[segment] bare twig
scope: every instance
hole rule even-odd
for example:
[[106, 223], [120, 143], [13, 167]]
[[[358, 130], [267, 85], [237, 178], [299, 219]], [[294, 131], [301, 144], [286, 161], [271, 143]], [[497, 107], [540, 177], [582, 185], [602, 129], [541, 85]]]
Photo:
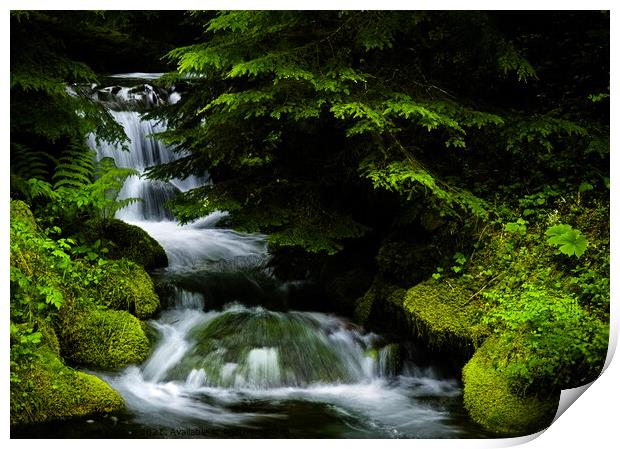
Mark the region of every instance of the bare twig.
[[502, 274], [500, 273], [494, 277], [489, 281], [478, 291], [471, 296], [467, 301], [468, 304], [472, 299], [478, 295], [486, 288], [496, 279]]

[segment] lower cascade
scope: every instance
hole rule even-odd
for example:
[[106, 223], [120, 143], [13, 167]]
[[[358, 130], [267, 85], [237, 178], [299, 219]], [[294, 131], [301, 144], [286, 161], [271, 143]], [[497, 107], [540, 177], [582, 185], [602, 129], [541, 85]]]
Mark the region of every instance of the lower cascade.
[[434, 437], [458, 434], [460, 429], [452, 423], [448, 412], [433, 406], [433, 402], [459, 397], [460, 390], [456, 381], [437, 378], [431, 369], [423, 370], [408, 362], [397, 374], [394, 367], [398, 362], [394, 345], [381, 345], [381, 337], [363, 332], [345, 320], [328, 314], [296, 311], [278, 312], [233, 303], [217, 311], [204, 311], [200, 306], [200, 296], [179, 289], [176, 293], [177, 304], [150, 323], [157, 331], [160, 338], [149, 359], [140, 367], [130, 367], [118, 375], [101, 375], [125, 397], [128, 405], [142, 423], [173, 429], [179, 426], [221, 426], [253, 429], [258, 425], [286, 425], [287, 418], [281, 412], [299, 412], [300, 400], [308, 410], [329, 408], [325, 418], [334, 419], [334, 414], [342, 426], [338, 436], [403, 436]]
[[[258, 234], [243, 234], [218, 226], [227, 213], [219, 212], [184, 226], [178, 225], [163, 206], [173, 193], [194, 187], [207, 180], [208, 176], [168, 182], [150, 182], [142, 178], [129, 178], [120, 197], [136, 196], [144, 200], [118, 212], [119, 218], [143, 228], [165, 248], [170, 263], [168, 268], [157, 275], [172, 288], [168, 308], [148, 324], [152, 330], [154, 342], [150, 357], [140, 366], [132, 366], [120, 372], [96, 373], [124, 396], [129, 414], [114, 421], [106, 431], [121, 436], [292, 437], [436, 437], [477, 436], [461, 405], [461, 388], [456, 380], [439, 376], [433, 366], [419, 367], [402, 348], [378, 335], [367, 332], [345, 319], [330, 314], [290, 309], [281, 305], [286, 302], [287, 285], [274, 279], [265, 267], [268, 259], [266, 237]], [[99, 157], [114, 157], [118, 166], [127, 166], [142, 171], [150, 164], [174, 159], [174, 151], [148, 137], [150, 133], [164, 129], [162, 124], [142, 120], [137, 112], [114, 110], [114, 115], [131, 139], [129, 154], [91, 143]], [[280, 304], [273, 311], [272, 303]]]

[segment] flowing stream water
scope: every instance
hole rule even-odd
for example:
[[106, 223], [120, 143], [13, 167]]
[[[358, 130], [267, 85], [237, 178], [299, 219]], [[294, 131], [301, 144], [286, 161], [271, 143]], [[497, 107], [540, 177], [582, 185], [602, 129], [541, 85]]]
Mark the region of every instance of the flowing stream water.
[[[290, 288], [303, 288], [303, 283], [287, 284], [275, 280], [265, 268], [268, 256], [265, 236], [244, 234], [217, 226], [226, 213], [216, 213], [188, 225], [179, 226], [163, 205], [173, 194], [209, 182], [207, 176], [161, 182], [133, 176], [127, 180], [119, 196], [143, 199], [117, 212], [117, 217], [143, 228], [163, 246], [169, 258], [169, 267], [157, 275], [172, 286], [167, 308], [148, 323], [153, 332], [154, 347], [149, 357], [141, 366], [131, 366], [119, 372], [96, 372], [125, 398], [128, 414], [52, 426], [54, 436], [102, 437], [210, 437], [223, 438], [256, 437], [452, 438], [486, 436], [467, 418], [462, 406], [462, 392], [457, 379], [441, 377], [433, 366], [420, 366], [399, 346], [378, 335], [366, 331], [343, 318], [331, 314], [290, 309]], [[163, 101], [177, 101], [180, 95], [174, 91], [163, 100], [148, 83], [138, 88], [112, 87], [101, 90], [114, 107], [110, 111], [131, 139], [128, 152], [90, 141], [99, 158], [113, 156], [118, 166], [135, 168], [141, 172], [147, 167], [174, 159], [173, 151], [149, 136], [165, 128], [162, 124], [142, 119], [139, 112], [123, 106], [133, 102], [154, 105]]]

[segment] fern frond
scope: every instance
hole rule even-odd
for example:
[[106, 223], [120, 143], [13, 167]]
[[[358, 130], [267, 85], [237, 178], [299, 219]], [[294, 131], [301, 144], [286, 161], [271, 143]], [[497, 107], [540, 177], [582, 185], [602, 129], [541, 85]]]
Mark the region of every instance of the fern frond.
[[90, 184], [95, 174], [95, 164], [94, 162], [95, 152], [87, 147], [83, 144], [73, 144], [64, 150], [58, 160], [56, 168], [52, 178], [54, 189], [63, 188], [81, 188]]
[[12, 175], [26, 180], [31, 178], [46, 179], [50, 173], [49, 167], [55, 164], [54, 158], [46, 152], [41, 150], [36, 150], [24, 145], [15, 143], [11, 143], [10, 158], [10, 170]]

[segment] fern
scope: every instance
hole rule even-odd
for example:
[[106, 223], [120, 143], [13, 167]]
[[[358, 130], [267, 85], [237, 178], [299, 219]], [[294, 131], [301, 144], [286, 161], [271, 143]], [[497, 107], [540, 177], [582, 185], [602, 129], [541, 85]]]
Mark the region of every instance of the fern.
[[54, 159], [47, 152], [40, 150], [36, 150], [28, 146], [16, 143], [11, 143], [11, 164], [10, 162], [11, 175], [26, 179], [34, 178], [41, 179], [46, 179], [50, 173], [50, 165], [55, 163]]
[[118, 168], [113, 158], [107, 157], [97, 161], [95, 175], [96, 179], [89, 187], [90, 194], [93, 199], [93, 204], [97, 207], [99, 214], [105, 218], [111, 218], [119, 210], [127, 206], [141, 200], [138, 198], [128, 198], [119, 200], [118, 196], [122, 188], [125, 181], [128, 177], [138, 175], [138, 171], [130, 168]]
[[28, 146], [11, 142], [10, 155], [11, 160], [10, 167], [10, 183], [12, 191], [18, 192], [26, 198], [31, 199], [40, 195], [37, 193], [33, 193], [31, 190], [30, 180], [37, 180], [41, 181], [49, 178], [50, 170], [55, 164], [54, 158], [44, 151], [34, 149]]
[[25, 182], [27, 195], [30, 199], [43, 198], [48, 204], [50, 215], [64, 217], [65, 221], [72, 221], [91, 216], [113, 217], [116, 211], [139, 200], [138, 198], [130, 198], [118, 200], [118, 196], [127, 177], [137, 175], [137, 170], [125, 168], [118, 168], [112, 158], [105, 158], [100, 161], [95, 161], [95, 153], [83, 144], [74, 143], [68, 146], [61, 154], [57, 162], [56, 169], [51, 177], [52, 183], [34, 177]]
[[54, 189], [57, 190], [63, 187], [72, 188], [81, 188], [86, 186], [91, 183], [95, 173], [95, 164], [94, 162], [95, 152], [89, 149], [83, 144], [79, 145], [74, 143], [69, 146], [59, 157], [55, 171], [52, 177], [53, 185]]

